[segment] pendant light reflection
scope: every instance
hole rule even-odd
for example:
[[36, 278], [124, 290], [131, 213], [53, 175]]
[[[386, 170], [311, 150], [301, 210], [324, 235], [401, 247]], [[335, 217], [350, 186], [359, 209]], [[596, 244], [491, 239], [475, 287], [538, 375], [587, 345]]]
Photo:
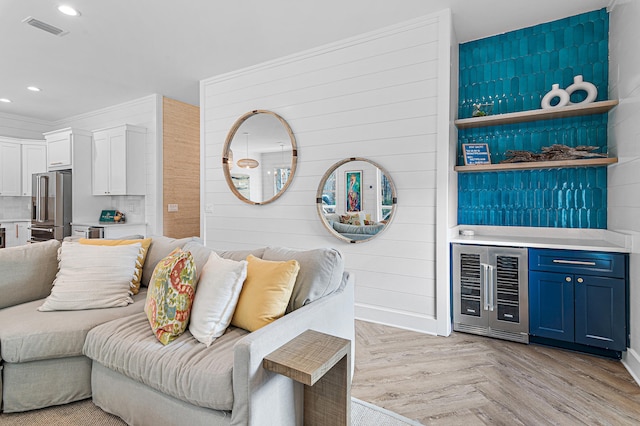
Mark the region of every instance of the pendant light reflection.
[[238, 167], [249, 169], [258, 167], [259, 166], [259, 162], [257, 160], [249, 158], [249, 133], [245, 131], [246, 139], [246, 145], [247, 149], [246, 154], [247, 154], [246, 158], [239, 159], [236, 163]]

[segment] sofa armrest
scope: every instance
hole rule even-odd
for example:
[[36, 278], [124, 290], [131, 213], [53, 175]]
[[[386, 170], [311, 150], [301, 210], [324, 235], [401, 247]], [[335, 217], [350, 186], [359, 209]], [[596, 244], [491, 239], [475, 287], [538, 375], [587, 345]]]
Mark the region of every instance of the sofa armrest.
[[[264, 357], [306, 330], [311, 329], [351, 340], [352, 347], [351, 353], [355, 355], [354, 346], [355, 331], [354, 316], [354, 277], [345, 271], [340, 288], [334, 292], [294, 311], [266, 326], [249, 334], [235, 344], [234, 351], [233, 386], [234, 390], [234, 403], [232, 411], [231, 425], [283, 425], [302, 424], [303, 394], [302, 385], [288, 378], [263, 369], [262, 364]], [[352, 355], [352, 375], [354, 357]]]

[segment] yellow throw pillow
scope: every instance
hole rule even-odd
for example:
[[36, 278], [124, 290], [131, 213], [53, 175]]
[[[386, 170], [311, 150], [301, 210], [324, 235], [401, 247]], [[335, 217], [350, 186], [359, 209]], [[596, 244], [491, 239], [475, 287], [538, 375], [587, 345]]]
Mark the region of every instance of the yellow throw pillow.
[[282, 261], [269, 261], [260, 259], [250, 254], [247, 258], [247, 274], [231, 324], [249, 331], [254, 331], [266, 325], [283, 316], [288, 305], [300, 266], [296, 260]]
[[136, 268], [135, 277], [132, 282], [132, 286], [131, 290], [133, 294], [137, 294], [139, 291], [143, 267], [149, 247], [152, 241], [151, 238], [140, 239], [124, 240], [96, 239], [91, 239], [81, 238], [78, 243], [89, 245], [118, 246], [116, 245], [128, 245], [137, 243], [141, 243], [142, 249], [136, 264]]

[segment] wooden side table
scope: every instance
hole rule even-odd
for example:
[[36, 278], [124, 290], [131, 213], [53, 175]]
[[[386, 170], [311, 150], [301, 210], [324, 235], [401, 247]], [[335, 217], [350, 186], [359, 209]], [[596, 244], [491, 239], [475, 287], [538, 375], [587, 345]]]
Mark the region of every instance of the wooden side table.
[[323, 425], [350, 425], [350, 401], [351, 381], [350, 369], [351, 361], [351, 344], [349, 340], [333, 336], [312, 330], [307, 330], [279, 348], [264, 358], [263, 365], [265, 369], [285, 376], [304, 384], [304, 426]]

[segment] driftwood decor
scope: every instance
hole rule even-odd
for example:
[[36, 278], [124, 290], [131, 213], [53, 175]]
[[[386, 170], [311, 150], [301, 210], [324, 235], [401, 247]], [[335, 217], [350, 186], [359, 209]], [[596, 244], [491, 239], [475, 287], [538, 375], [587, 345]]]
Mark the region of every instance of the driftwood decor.
[[535, 153], [523, 150], [509, 150], [505, 152], [505, 159], [500, 162], [503, 163], [531, 162], [550, 161], [554, 161], [580, 159], [603, 157], [607, 157], [607, 154], [597, 153], [591, 152], [600, 148], [598, 147], [581, 145], [573, 148], [562, 144], [555, 144], [548, 147], [542, 147], [542, 153]]

